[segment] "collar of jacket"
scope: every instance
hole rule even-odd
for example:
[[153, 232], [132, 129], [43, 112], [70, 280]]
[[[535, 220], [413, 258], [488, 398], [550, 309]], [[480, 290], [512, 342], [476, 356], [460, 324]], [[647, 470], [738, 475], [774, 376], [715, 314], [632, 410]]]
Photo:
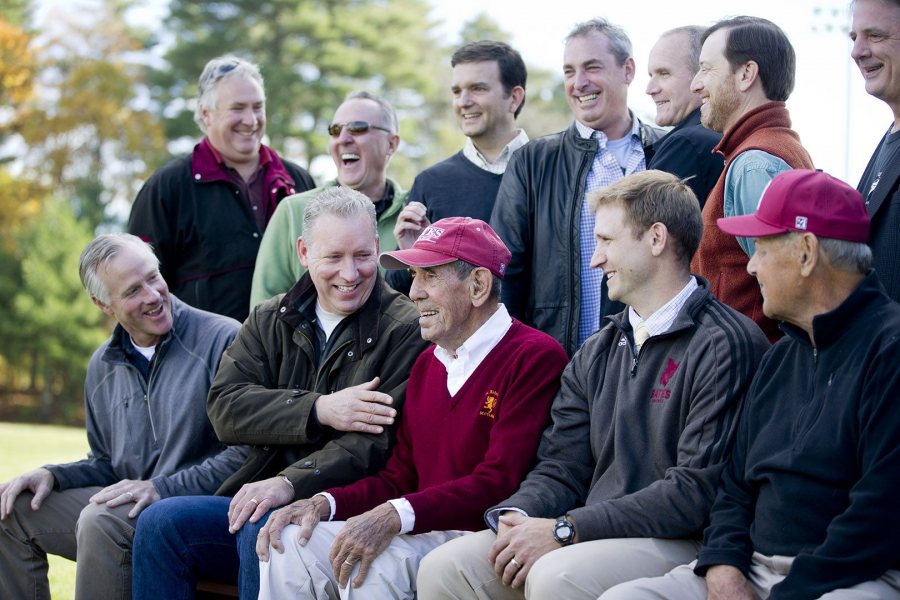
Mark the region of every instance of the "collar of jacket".
[[[871, 330], [872, 324], [865, 325], [864, 320], [871, 319], [874, 312], [874, 304], [891, 302], [874, 270], [870, 269], [860, 285], [835, 309], [815, 316], [812, 321], [813, 333], [816, 348], [821, 350], [837, 342], [849, 332], [854, 331], [853, 335], [859, 335], [863, 332], [869, 331], [861, 335], [875, 335]], [[812, 345], [809, 336], [805, 330], [790, 323], [780, 322], [779, 326], [791, 338], [808, 346]]]
[[749, 111], [743, 115], [724, 133], [722, 138], [713, 151], [724, 155], [727, 159], [750, 134], [759, 129], [766, 128], [782, 128], [788, 130], [799, 140], [799, 136], [791, 130], [791, 120], [785, 103], [780, 101], [772, 101], [761, 105]]
[[[633, 120], [633, 125], [630, 136], [640, 141], [644, 150], [645, 160], [648, 165], [655, 151], [654, 144], [666, 135], [666, 131], [651, 126], [642, 122], [633, 112], [629, 111]], [[599, 143], [595, 139], [582, 137], [573, 121], [565, 133], [579, 150], [596, 153]]]
[[[699, 286], [688, 298], [668, 330], [661, 335], [666, 335], [695, 326], [695, 316], [698, 310], [708, 302], [712, 296], [708, 281], [699, 275], [693, 274]], [[604, 316], [604, 319], [610, 322], [623, 333], [631, 332], [632, 328], [628, 316], [628, 305], [624, 310], [613, 315]]]
[[[123, 363], [127, 362], [123, 342], [123, 336], [131, 335], [118, 323], [117, 323], [109, 339], [109, 343], [103, 355], [103, 361], [111, 363]], [[157, 353], [163, 353], [173, 337], [177, 335], [176, 330], [180, 329], [183, 325], [184, 316], [186, 311], [186, 305], [170, 293], [169, 296], [171, 301], [173, 317], [173, 325], [169, 332], [165, 335], [157, 346]]]
[[[205, 136], [195, 147], [192, 156], [191, 170], [194, 180], [198, 183], [205, 183], [215, 181], [224, 181], [231, 182], [232, 179], [222, 158], [209, 142]], [[272, 199], [276, 201], [286, 196], [296, 193], [295, 183], [277, 154], [270, 147], [260, 144], [260, 167], [265, 167], [264, 180], [265, 189]]]
[[[317, 293], [308, 271], [300, 279], [284, 296], [279, 303], [278, 318], [286, 323], [293, 329], [298, 329], [303, 322], [310, 322], [313, 318]], [[347, 325], [355, 328], [354, 338], [360, 343], [361, 353], [377, 345], [379, 332], [379, 323], [381, 315], [381, 302], [386, 286], [380, 273], [376, 274], [377, 279], [370, 296], [361, 308], [347, 318], [356, 321]]]

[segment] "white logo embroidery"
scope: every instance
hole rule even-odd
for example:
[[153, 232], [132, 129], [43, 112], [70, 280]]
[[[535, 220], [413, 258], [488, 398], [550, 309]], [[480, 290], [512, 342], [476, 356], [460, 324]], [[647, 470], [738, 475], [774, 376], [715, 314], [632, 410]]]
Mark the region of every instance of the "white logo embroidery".
[[428, 226], [419, 237], [417, 241], [423, 241], [433, 242], [439, 239], [446, 229], [443, 228]]
[[627, 340], [625, 336], [624, 337], [623, 335], [618, 344], [619, 347], [625, 346], [628, 344]]
[[808, 218], [803, 216], [797, 216], [795, 219], [795, 227], [798, 229], [806, 230], [808, 225]]

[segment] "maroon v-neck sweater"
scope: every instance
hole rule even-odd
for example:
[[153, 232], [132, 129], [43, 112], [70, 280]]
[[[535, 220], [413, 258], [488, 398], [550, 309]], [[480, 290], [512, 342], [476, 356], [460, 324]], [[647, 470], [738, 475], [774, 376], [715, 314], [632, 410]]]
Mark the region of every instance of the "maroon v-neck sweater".
[[394, 450], [385, 468], [379, 473], [348, 486], [328, 490], [336, 502], [335, 520], [345, 520], [393, 498], [406, 497], [416, 513], [413, 534], [436, 530], [477, 530], [483, 528], [483, 510], [512, 495], [532, 465], [541, 433], [548, 422], [549, 409], [568, 358], [561, 346], [549, 336], [514, 320], [510, 329], [469, 378], [455, 396], [448, 394], [446, 369], [434, 355], [434, 346], [422, 353], [412, 369]]

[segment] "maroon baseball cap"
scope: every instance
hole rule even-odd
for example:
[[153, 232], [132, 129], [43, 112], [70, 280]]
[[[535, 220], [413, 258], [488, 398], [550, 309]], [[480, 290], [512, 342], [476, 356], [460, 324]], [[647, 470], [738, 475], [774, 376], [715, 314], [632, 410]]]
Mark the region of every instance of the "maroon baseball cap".
[[814, 233], [817, 237], [837, 239], [854, 242], [869, 243], [869, 220], [862, 195], [852, 187], [820, 170], [794, 169], [776, 175], [764, 190], [755, 214], [716, 219], [721, 231], [735, 236], [756, 238], [778, 235], [793, 231]]
[[489, 225], [483, 221], [468, 217], [452, 217], [439, 220], [426, 228], [410, 249], [385, 252], [380, 255], [380, 264], [387, 269], [403, 269], [410, 266], [419, 267], [432, 267], [461, 260], [476, 266], [486, 268], [502, 280], [512, 255], [499, 237]]

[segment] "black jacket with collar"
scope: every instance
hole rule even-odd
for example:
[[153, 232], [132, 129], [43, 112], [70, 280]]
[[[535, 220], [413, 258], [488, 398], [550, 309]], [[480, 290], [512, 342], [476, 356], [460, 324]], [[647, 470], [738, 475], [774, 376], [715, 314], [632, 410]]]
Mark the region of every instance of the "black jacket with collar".
[[[562, 132], [534, 139], [514, 153], [502, 180], [491, 219], [491, 225], [511, 251], [512, 257], [504, 278], [501, 296], [511, 315], [557, 339], [571, 357], [577, 349], [580, 288], [580, 227], [579, 218], [585, 191], [586, 180], [598, 148], [597, 140], [581, 138], [574, 123]], [[639, 122], [641, 140], [648, 165], [652, 157], [652, 147], [666, 132]], [[613, 314], [625, 308], [621, 303], [607, 301], [605, 280], [602, 289], [604, 314]]]

